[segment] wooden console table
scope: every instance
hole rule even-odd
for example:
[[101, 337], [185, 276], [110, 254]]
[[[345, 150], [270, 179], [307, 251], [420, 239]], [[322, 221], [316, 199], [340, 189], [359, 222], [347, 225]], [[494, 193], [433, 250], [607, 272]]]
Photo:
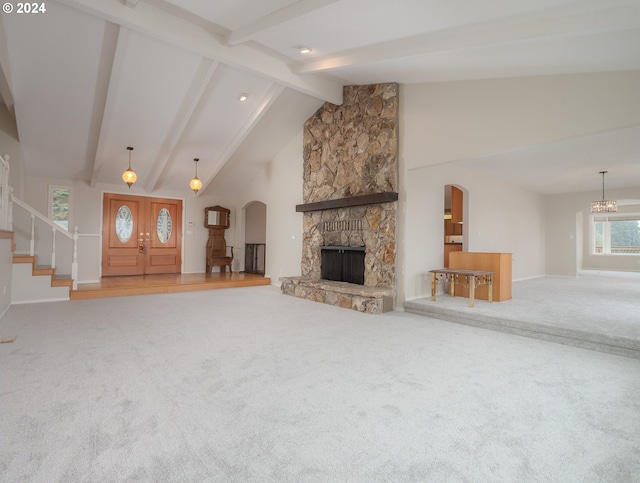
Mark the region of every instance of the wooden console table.
[[[481, 270], [494, 272], [493, 281], [493, 302], [500, 302], [512, 299], [512, 253], [470, 252], [450, 252], [449, 268], [458, 270], [462, 269], [467, 270]], [[480, 286], [475, 294], [475, 298], [479, 300], [488, 300], [488, 289], [484, 286]], [[464, 297], [468, 295], [468, 288], [462, 285], [455, 287], [455, 294]]]
[[439, 279], [449, 280], [450, 284], [450, 296], [455, 296], [455, 284], [461, 284], [469, 288], [469, 307], [474, 307], [474, 302], [475, 288], [480, 285], [487, 285], [488, 289], [488, 302], [492, 302], [493, 282], [494, 272], [481, 270], [449, 269], [438, 269], [436, 270], [430, 270], [432, 281], [432, 301], [436, 301], [436, 290]]

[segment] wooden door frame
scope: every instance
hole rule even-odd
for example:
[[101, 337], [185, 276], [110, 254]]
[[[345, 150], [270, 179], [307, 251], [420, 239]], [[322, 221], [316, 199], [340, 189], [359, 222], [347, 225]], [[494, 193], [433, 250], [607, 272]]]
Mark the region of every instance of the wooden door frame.
[[104, 204], [105, 194], [126, 195], [135, 196], [143, 198], [161, 198], [174, 200], [178, 200], [182, 202], [182, 209], [181, 232], [182, 236], [181, 249], [181, 261], [180, 274], [184, 273], [184, 265], [185, 241], [184, 243], [186, 222], [186, 202], [185, 198], [172, 196], [152, 195], [133, 193], [129, 193], [124, 191], [110, 190], [102, 190], [100, 196], [100, 236], [99, 259], [99, 278], [102, 278], [102, 270], [103, 264], [102, 255], [104, 239], [104, 234], [102, 229], [104, 225]]

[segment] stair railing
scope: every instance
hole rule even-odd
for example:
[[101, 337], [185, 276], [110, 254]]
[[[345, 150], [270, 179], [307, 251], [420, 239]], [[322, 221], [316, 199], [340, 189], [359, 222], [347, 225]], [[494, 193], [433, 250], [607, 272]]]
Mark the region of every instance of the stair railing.
[[13, 231], [13, 204], [25, 210], [30, 214], [31, 220], [31, 231], [29, 255], [34, 257], [35, 253], [35, 223], [37, 219], [49, 226], [52, 231], [52, 243], [51, 268], [56, 268], [56, 233], [59, 233], [73, 241], [73, 249], [71, 271], [71, 275], [73, 282], [73, 289], [77, 291], [77, 282], [78, 268], [77, 255], [78, 229], [76, 226], [72, 234], [18, 198], [13, 194], [13, 190], [9, 183], [9, 156], [5, 154], [5, 156], [0, 156], [0, 230]]
[[74, 227], [74, 232], [72, 234], [18, 198], [12, 195], [12, 203], [25, 210], [30, 214], [31, 220], [30, 256], [35, 256], [35, 223], [37, 219], [49, 226], [52, 231], [52, 241], [51, 268], [56, 268], [56, 232], [62, 235], [73, 241], [73, 249], [71, 269], [71, 277], [73, 281], [73, 290], [77, 290], [77, 285], [78, 265], [77, 258], [78, 226]]

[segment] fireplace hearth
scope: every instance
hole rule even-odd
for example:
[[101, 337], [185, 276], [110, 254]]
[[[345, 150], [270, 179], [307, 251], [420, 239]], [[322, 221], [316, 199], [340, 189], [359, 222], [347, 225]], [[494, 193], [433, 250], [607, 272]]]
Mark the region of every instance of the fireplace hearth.
[[321, 249], [321, 278], [325, 280], [339, 281], [361, 285], [364, 285], [365, 259], [365, 247], [329, 246], [323, 246]]

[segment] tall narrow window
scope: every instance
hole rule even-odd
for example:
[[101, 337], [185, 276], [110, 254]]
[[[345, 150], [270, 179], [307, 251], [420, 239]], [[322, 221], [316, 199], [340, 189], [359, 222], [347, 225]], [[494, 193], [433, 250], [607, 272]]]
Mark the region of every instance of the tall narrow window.
[[59, 186], [49, 185], [49, 218], [57, 224], [67, 230], [69, 231], [71, 219], [71, 202], [72, 192], [70, 187], [64, 186]]

